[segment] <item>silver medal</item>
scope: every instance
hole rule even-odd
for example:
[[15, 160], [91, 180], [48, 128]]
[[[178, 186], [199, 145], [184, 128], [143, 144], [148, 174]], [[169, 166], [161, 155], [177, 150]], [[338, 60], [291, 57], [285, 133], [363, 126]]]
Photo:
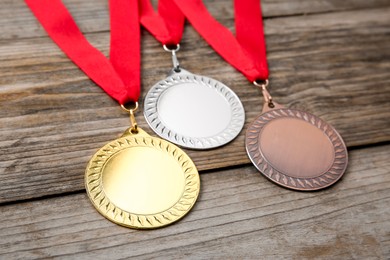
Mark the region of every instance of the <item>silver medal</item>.
[[194, 74], [180, 68], [174, 51], [170, 50], [172, 53], [174, 68], [167, 78], [157, 83], [150, 89], [145, 98], [144, 105], [144, 115], [149, 125], [156, 134], [163, 138], [180, 146], [193, 149], [208, 149], [221, 146], [233, 140], [240, 132], [243, 127], [245, 119], [244, 109], [238, 97], [232, 90], [222, 83], [213, 79], [207, 77]]

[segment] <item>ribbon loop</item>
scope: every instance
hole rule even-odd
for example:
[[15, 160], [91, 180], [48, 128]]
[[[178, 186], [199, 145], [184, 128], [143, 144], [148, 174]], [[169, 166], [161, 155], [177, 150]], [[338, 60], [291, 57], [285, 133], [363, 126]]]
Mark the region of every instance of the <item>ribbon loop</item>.
[[235, 8], [235, 14], [236, 36], [229, 30], [212, 17], [201, 0], [175, 0], [176, 4], [192, 25], [211, 47], [225, 59], [230, 64], [245, 75], [248, 80], [252, 82], [259, 79], [264, 80], [268, 79], [269, 73], [266, 58], [266, 51], [261, 12], [260, 4], [260, 0], [235, 0], [234, 4]]
[[152, 5], [149, 0], [140, 0], [140, 21], [143, 26], [160, 42], [164, 45], [176, 45], [180, 43], [183, 34], [185, 18], [184, 15], [178, 7], [173, 0], [160, 0], [158, 6], [158, 12], [155, 11]]

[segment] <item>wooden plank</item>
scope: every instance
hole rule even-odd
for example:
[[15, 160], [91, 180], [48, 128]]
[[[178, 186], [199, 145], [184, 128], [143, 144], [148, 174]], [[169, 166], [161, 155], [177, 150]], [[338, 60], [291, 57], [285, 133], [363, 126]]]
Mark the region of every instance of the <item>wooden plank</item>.
[[[301, 14], [305, 14], [326, 12], [384, 7], [389, 6], [389, 1], [385, 0], [373, 0], [369, 1], [359, 0], [346, 0], [342, 1], [334, 0], [313, 1], [309, 0], [281, 0], [277, 1], [269, 0], [262, 0], [262, 6], [265, 17], [272, 17]], [[3, 0], [1, 4], [0, 13], [0, 26], [1, 30], [0, 39], [16, 39], [33, 37], [46, 36], [46, 34], [39, 24], [33, 17], [23, 1], [13, 0]], [[83, 1], [75, 0], [65, 0], [63, 1], [70, 11], [81, 28], [84, 33], [107, 31], [109, 30], [108, 5], [106, 0]], [[205, 3], [212, 14], [217, 14], [218, 19], [222, 21], [228, 19], [232, 19], [233, 15], [232, 0], [220, 0], [218, 1], [205, 1]]]
[[[120, 110], [115, 102], [108, 97], [68, 60], [47, 37], [4, 41], [0, 46], [0, 180], [0, 202], [12, 201], [83, 189], [83, 176], [84, 168], [91, 155], [101, 146], [121, 134], [128, 125], [128, 117]], [[272, 79], [271, 93], [278, 102], [294, 108], [301, 108], [316, 114], [334, 125], [346, 140], [348, 146], [358, 146], [390, 140], [390, 96], [389, 79], [390, 59], [389, 39], [390, 8], [315, 15], [304, 17], [289, 17], [273, 19], [266, 22], [267, 40]], [[260, 92], [246, 81], [243, 76], [227, 65], [206, 45], [192, 29], [187, 28], [183, 48], [179, 57], [183, 66], [192, 72], [211, 76], [229, 85], [240, 97], [246, 110], [246, 127], [261, 111], [262, 102]], [[213, 169], [249, 163], [244, 147], [244, 130], [236, 140], [222, 148], [208, 151], [187, 151], [200, 170]], [[143, 94], [156, 82], [162, 79], [171, 66], [169, 57], [149, 35], [143, 39]], [[93, 44], [107, 53], [109, 33], [95, 33], [86, 35]], [[141, 126], [151, 133], [140, 113], [137, 118]]]
[[351, 164], [346, 174], [340, 182], [326, 190], [315, 192], [299, 192], [287, 190], [273, 184], [260, 175], [251, 165], [201, 175], [202, 191], [198, 202], [189, 215], [179, 222], [166, 228], [150, 231], [142, 231], [130, 230], [116, 225], [106, 220], [96, 212], [84, 193], [14, 204], [0, 207], [0, 259], [28, 259], [48, 257], [60, 257], [64, 259], [82, 259], [86, 258], [113, 259], [136, 257], [140, 259], [152, 258], [171, 259], [193, 258], [200, 259], [222, 258], [237, 259], [245, 258], [278, 259], [363, 259], [387, 259], [390, 255], [390, 164], [389, 157], [390, 145], [355, 150], [350, 153]]

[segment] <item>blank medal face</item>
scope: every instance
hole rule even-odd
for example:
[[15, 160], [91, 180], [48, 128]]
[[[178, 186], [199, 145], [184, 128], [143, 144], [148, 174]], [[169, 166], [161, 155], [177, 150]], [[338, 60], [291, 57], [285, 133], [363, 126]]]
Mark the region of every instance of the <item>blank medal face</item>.
[[[102, 171], [102, 185], [107, 197], [112, 201], [120, 208], [129, 212], [146, 215], [164, 211], [168, 209], [178, 201], [184, 191], [184, 175], [180, 166], [175, 160], [171, 160], [170, 155], [149, 147], [130, 147], [112, 156], [105, 164]], [[143, 158], [147, 158], [150, 163], [146, 163]]]
[[90, 161], [86, 171], [86, 186], [87, 192], [95, 208], [108, 219], [120, 225], [140, 229], [147, 229], [156, 228], [171, 224], [186, 215], [193, 206], [199, 193], [200, 182], [197, 170], [190, 158], [178, 147], [161, 139], [152, 137], [140, 130], [140, 134], [124, 136], [111, 142], [99, 150]]
[[342, 139], [335, 129], [324, 121], [317, 117], [309, 113], [291, 109], [282, 108], [271, 110], [263, 114], [254, 121], [247, 130], [246, 139], [246, 144], [247, 152], [251, 160], [258, 169], [265, 176], [276, 183], [285, 187], [298, 190], [315, 190], [324, 188], [331, 185], [341, 178], [346, 169], [348, 158], [346, 147]]
[[244, 110], [240, 101], [233, 91], [223, 84], [215, 80], [205, 77], [192, 74], [182, 69], [180, 73], [174, 73], [169, 77], [153, 86], [145, 98], [145, 107], [144, 111], [145, 117], [151, 128], [160, 136], [172, 142], [184, 147], [196, 149], [207, 149], [221, 146], [231, 141], [238, 135], [242, 128], [245, 120]]

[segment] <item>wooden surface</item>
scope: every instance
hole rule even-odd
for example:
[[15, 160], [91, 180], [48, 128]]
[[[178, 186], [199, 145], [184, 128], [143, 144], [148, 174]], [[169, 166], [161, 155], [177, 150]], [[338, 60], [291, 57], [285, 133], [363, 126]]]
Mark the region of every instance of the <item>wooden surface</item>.
[[[177, 224], [155, 231], [135, 231], [116, 226], [99, 215], [88, 201], [83, 186], [84, 169], [88, 160], [99, 147], [120, 135], [128, 125], [128, 117], [52, 43], [22, 1], [8, 0], [0, 2], [0, 236], [0, 259], [53, 257], [114, 259], [135, 256], [142, 258], [280, 258], [309, 259], [316, 257], [326, 259], [390, 259], [390, 2], [386, 0], [310, 1], [264, 0], [262, 5], [265, 18], [265, 28], [271, 75], [271, 92], [276, 101], [290, 107], [304, 109], [328, 121], [341, 133], [350, 151], [350, 165], [342, 180], [328, 189], [312, 193], [294, 192], [274, 185], [261, 176], [249, 162], [244, 147], [245, 128], [236, 140], [222, 148], [208, 151], [188, 151], [201, 173], [202, 188], [200, 199], [191, 213]], [[183, 67], [195, 73], [210, 76], [230, 86], [242, 100], [246, 111], [246, 126], [261, 112], [262, 100], [260, 91], [249, 84], [244, 77], [222, 60], [188, 24], [185, 31], [179, 58]], [[66, 0], [65, 2], [88, 39], [107, 55], [109, 44], [107, 1]], [[144, 95], [153, 84], [164, 77], [171, 66], [170, 57], [148, 33], [142, 31], [142, 91]], [[231, 0], [205, 1], [209, 9], [218, 20], [233, 29], [233, 13]], [[151, 133], [140, 113], [137, 118], [141, 126]]]

